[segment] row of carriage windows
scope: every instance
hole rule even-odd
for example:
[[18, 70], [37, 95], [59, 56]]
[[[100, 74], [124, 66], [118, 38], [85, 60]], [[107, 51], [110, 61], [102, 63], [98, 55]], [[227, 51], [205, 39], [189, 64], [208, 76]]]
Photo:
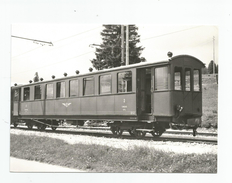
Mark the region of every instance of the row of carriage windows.
[[[120, 93], [128, 92], [132, 92], [132, 72], [130, 71], [125, 71], [127, 72], [118, 73], [117, 78], [118, 76], [118, 88], [117, 92]], [[103, 75], [99, 77], [100, 82], [99, 89], [100, 94], [108, 94], [112, 93], [112, 77], [109, 73], [108, 75]], [[95, 90], [94, 87], [94, 77], [85, 77], [87, 78], [83, 78], [83, 95], [85, 96], [94, 95]], [[74, 80], [70, 80], [69, 83], [69, 95], [70, 97], [74, 97], [79, 95], [79, 81], [80, 80], [76, 79]], [[65, 82], [57, 82], [56, 85], [56, 98], [65, 98], [65, 91], [66, 93], [65, 86]], [[46, 99], [53, 99], [54, 94], [54, 90], [53, 83], [46, 85]], [[42, 90], [41, 85], [37, 85], [34, 89], [35, 94], [34, 97], [36, 99], [41, 99], [42, 97]], [[24, 91], [23, 99], [24, 101], [29, 100], [30, 100], [30, 87], [25, 87], [23, 93]], [[19, 99], [16, 98], [16, 93], [15, 96], [15, 101]]]
[[[193, 71], [189, 68], [182, 69], [181, 67], [175, 67], [174, 74], [174, 90], [195, 91], [200, 91], [200, 70], [194, 69]], [[155, 69], [155, 80], [154, 85], [155, 91], [169, 90], [169, 78], [170, 80], [169, 74], [168, 67], [160, 67]], [[117, 74], [117, 92], [119, 93], [132, 92], [132, 71], [122, 72]], [[99, 94], [108, 94], [112, 93], [112, 76], [109, 74], [99, 76]], [[87, 77], [83, 79], [83, 95], [85, 96], [94, 95], [95, 90], [94, 81], [94, 77]], [[72, 97], [79, 96], [79, 80], [75, 79], [69, 81], [69, 96]], [[56, 82], [56, 98], [65, 98], [66, 94], [65, 86], [66, 82]], [[46, 85], [46, 99], [53, 99], [54, 93], [54, 88], [53, 83]], [[37, 85], [34, 89], [34, 99], [42, 99], [42, 89], [41, 85]], [[24, 91], [23, 101], [30, 100], [30, 88], [25, 86]], [[19, 99], [18, 92], [16, 89], [14, 99], [18, 101]], [[184, 71], [184, 80], [182, 76]], [[190, 73], [193, 72], [193, 74]]]

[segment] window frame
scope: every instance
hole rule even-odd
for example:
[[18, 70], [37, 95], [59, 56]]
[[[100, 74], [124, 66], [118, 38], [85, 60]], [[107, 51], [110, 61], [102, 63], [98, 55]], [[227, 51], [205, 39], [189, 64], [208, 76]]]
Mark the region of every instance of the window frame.
[[[194, 67], [193, 72], [193, 92], [202, 92], [201, 78], [201, 70], [199, 69], [195, 69]], [[194, 71], [198, 71], [198, 80], [199, 90], [195, 90], [195, 80], [196, 82], [194, 75], [195, 77]]]
[[[30, 99], [30, 87], [24, 87], [23, 90], [23, 101], [29, 101]], [[29, 99], [25, 99], [25, 89], [28, 89], [29, 92], [27, 93], [29, 93], [28, 98]]]
[[[185, 68], [184, 69], [184, 91], [187, 92], [191, 92], [192, 90], [192, 69], [187, 67]], [[186, 80], [188, 76], [189, 78], [189, 87], [187, 88], [186, 89], [187, 83], [186, 81], [188, 80]], [[190, 74], [188, 75], [186, 75], [186, 72], [190, 72]], [[187, 90], [188, 89], [190, 90]]]
[[[50, 83], [46, 84], [46, 99], [51, 99], [53, 99], [54, 97], [54, 84], [53, 83]], [[53, 86], [51, 87], [52, 89], [52, 94], [51, 98], [50, 97], [48, 98], [48, 85]], [[49, 96], [50, 96], [50, 95], [49, 94]]]
[[[167, 91], [168, 91], [170, 87], [169, 84], [169, 66], [167, 65], [163, 66], [155, 67], [154, 70], [154, 83], [153, 84], [154, 88], [154, 92]], [[166, 77], [167, 75], [166, 79], [167, 77], [167, 88], [156, 89], [157, 87], [156, 88], [157, 79], [156, 81], [157, 76], [156, 78], [157, 74], [156, 69], [160, 69], [161, 68], [166, 68], [167, 70]]]
[[[56, 82], [56, 98], [65, 98], [66, 94], [66, 90], [65, 92], [66, 88], [65, 85], [65, 81], [60, 81], [60, 82]], [[60, 83], [60, 92], [58, 92], [58, 88], [57, 88], [59, 83]], [[62, 87], [62, 83], [64, 83], [63, 89]], [[64, 92], [62, 96], [61, 97], [62, 91]], [[59, 93], [59, 97], [58, 95]]]
[[[41, 100], [42, 98], [42, 89], [41, 85], [35, 85], [34, 88], [34, 100]], [[40, 98], [37, 98], [35, 97], [39, 94], [36, 94], [36, 90], [37, 92], [36, 87], [39, 87], [40, 94]]]
[[[15, 89], [14, 92], [13, 101], [17, 101], [17, 103], [20, 99], [19, 94], [19, 88]], [[16, 95], [17, 92], [17, 97]]]
[[[95, 93], [95, 77], [94, 76], [90, 76], [88, 77], [84, 77], [83, 80], [83, 96], [93, 96]], [[88, 93], [87, 95], [86, 92], [86, 82], [84, 82], [89, 80], [87, 79], [91, 79], [92, 83], [92, 93], [90, 94]]]
[[[182, 81], [183, 75], [183, 68], [181, 67], [176, 66], [174, 67], [173, 82], [173, 87], [174, 91], [183, 91], [183, 79]], [[176, 87], [175, 80], [176, 82], [175, 77], [176, 77], [175, 73], [180, 73], [180, 86], [179, 84], [180, 89], [176, 89]], [[180, 69], [180, 71], [176, 72], [176, 68]]]
[[[125, 71], [117, 72], [117, 93], [127, 93], [131, 93], [133, 90], [133, 85], [132, 87], [133, 83], [133, 72], [131, 70], [127, 70]], [[131, 73], [131, 78], [130, 76], [131, 80], [130, 79], [131, 83], [131, 91], [128, 91], [128, 86], [127, 84], [126, 91], [122, 91], [120, 92], [119, 89], [119, 74], [126, 73], [128, 72]]]
[[[71, 79], [73, 80], [69, 80], [69, 97], [78, 97], [79, 95], [79, 88], [80, 84], [79, 79]], [[77, 81], [77, 83], [76, 87], [77, 85], [76, 90], [73, 91], [76, 91], [76, 95], [71, 95], [71, 86], [75, 87], [70, 83], [73, 81]], [[73, 87], [73, 89], [74, 89], [74, 88]]]
[[[105, 75], [100, 75], [99, 78], [99, 94], [102, 95], [108, 94], [112, 94], [112, 75], [110, 74], [103, 74]], [[103, 93], [101, 89], [102, 89], [101, 80], [102, 76], [103, 78], [105, 76], [110, 76], [110, 91], [109, 92], [105, 92]]]

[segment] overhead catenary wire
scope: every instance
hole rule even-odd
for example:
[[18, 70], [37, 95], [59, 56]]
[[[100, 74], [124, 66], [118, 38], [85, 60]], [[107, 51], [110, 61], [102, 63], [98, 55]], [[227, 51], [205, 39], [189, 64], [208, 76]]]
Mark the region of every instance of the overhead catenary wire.
[[95, 51], [92, 51], [88, 52], [75, 56], [71, 58], [70, 58], [57, 62], [43, 66], [39, 67], [24, 71], [12, 74], [14, 75], [23, 73], [28, 72], [35, 70], [41, 69], [47, 67], [58, 64], [63, 62], [77, 58], [83, 56], [94, 52]]
[[[17, 73], [14, 74], [18, 74], [31, 71], [37, 69], [39, 69], [51, 66], [51, 65], [55, 65], [66, 61], [71, 60], [78, 57], [91, 53], [95, 52], [93, 51], [89, 51], [91, 52], [84, 53], [80, 55], [78, 55], [74, 57], [70, 58], [54, 63], [46, 65], [41, 67], [28, 70]], [[165, 36], [167, 35], [176, 33], [189, 30], [192, 29], [194, 29], [202, 26], [195, 26], [197, 27], [193, 27], [186, 29], [184, 29], [172, 32], [165, 34], [160, 35], [147, 38], [141, 40], [146, 40], [160, 37]], [[68, 39], [72, 37], [74, 37], [78, 35], [83, 34], [85, 33], [99, 28], [100, 27], [96, 27], [96, 28], [85, 31], [71, 36], [64, 38], [61, 39], [54, 42], [58, 42], [63, 40]]]
[[[97, 26], [99, 27], [96, 27], [92, 29], [87, 30], [73, 35], [71, 36], [66, 37], [53, 42], [54, 44], [53, 45], [58, 42], [68, 39], [69, 39], [76, 36], [87, 33], [88, 32], [95, 30], [100, 28], [102, 26]], [[13, 57], [11, 58], [14, 59], [21, 56], [33, 51], [38, 49], [43, 47], [41, 46], [35, 48], [20, 54]], [[18, 36], [14, 36], [12, 37], [16, 37]], [[53, 49], [55, 48], [54, 46]]]

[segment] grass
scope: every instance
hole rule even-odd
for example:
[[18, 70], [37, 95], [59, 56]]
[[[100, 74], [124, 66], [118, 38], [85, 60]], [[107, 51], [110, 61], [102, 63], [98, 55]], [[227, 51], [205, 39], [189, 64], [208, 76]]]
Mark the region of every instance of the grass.
[[202, 127], [208, 127], [213, 126], [211, 127], [217, 128], [218, 124], [218, 101], [218, 85], [216, 81], [216, 76], [205, 74], [207, 75], [203, 75], [202, 80], [202, 91], [203, 97], [202, 95], [203, 110], [202, 123]]
[[92, 172], [144, 172], [167, 173], [217, 173], [217, 155], [213, 154], [183, 154], [169, 153], [146, 147], [139, 147], [135, 146], [133, 149], [125, 150], [122, 149], [99, 145], [75, 144], [71, 145], [60, 140], [47, 137], [29, 136], [11, 134], [10, 153], [11, 156], [24, 159], [33, 160], [46, 163], [80, 169]]

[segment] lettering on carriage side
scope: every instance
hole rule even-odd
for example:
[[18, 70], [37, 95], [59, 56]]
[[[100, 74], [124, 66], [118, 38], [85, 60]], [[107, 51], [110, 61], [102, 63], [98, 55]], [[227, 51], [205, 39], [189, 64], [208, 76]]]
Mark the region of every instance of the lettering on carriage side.
[[27, 112], [28, 112], [28, 107], [26, 103], [25, 106], [24, 111]]
[[63, 106], [67, 107], [72, 104], [70, 103], [62, 103], [62, 105], [65, 105]]
[[127, 107], [128, 106], [122, 106], [122, 110], [125, 111], [126, 111]]

